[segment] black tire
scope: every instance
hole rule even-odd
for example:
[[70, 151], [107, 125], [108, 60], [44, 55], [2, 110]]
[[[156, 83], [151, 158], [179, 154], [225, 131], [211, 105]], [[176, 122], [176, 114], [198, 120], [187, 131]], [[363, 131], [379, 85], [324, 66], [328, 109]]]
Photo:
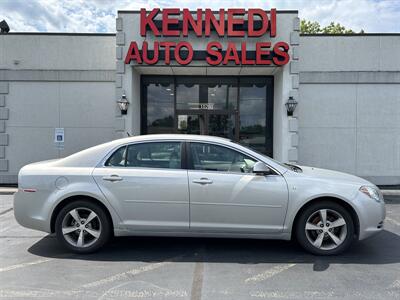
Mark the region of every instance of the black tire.
[[[57, 238], [62, 245], [72, 252], [81, 254], [92, 253], [97, 251], [107, 243], [111, 236], [112, 229], [112, 225], [111, 221], [106, 213], [102, 207], [95, 203], [84, 200], [78, 200], [70, 203], [63, 207], [58, 214], [56, 219], [55, 226], [55, 230]], [[96, 218], [96, 222], [100, 225], [100, 234], [98, 238], [91, 244], [86, 247], [78, 247], [71, 244], [64, 235], [62, 231], [63, 223], [64, 219], [69, 212], [75, 209], [87, 209], [92, 211], [98, 216], [98, 222]]]
[[[337, 255], [342, 253], [348, 249], [355, 239], [355, 232], [354, 221], [349, 211], [345, 208], [339, 204], [331, 201], [322, 201], [314, 203], [302, 211], [301, 211], [298, 219], [295, 225], [295, 230], [294, 230], [298, 243], [307, 251], [313, 254], [322, 256]], [[333, 249], [321, 249], [313, 245], [309, 240], [306, 234], [306, 226], [307, 220], [319, 211], [324, 209], [331, 210], [337, 212], [342, 216], [346, 223], [347, 234], [341, 243]], [[329, 239], [328, 235], [325, 239]]]

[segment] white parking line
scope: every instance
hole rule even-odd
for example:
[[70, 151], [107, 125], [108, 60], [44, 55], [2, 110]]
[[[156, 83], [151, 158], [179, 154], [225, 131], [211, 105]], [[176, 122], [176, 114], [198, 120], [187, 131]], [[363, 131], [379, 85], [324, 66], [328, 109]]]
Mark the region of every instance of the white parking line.
[[5, 298], [15, 299], [23, 298], [32, 299], [36, 298], [41, 299], [57, 299], [63, 297], [63, 298], [68, 297], [72, 297], [77, 298], [79, 294], [79, 299], [85, 299], [98, 297], [98, 293], [90, 291], [76, 290], [55, 290], [43, 288], [39, 289], [28, 290], [20, 289], [16, 290], [4, 289], [0, 290], [0, 299]]
[[12, 270], [26, 267], [43, 263], [53, 260], [53, 258], [45, 258], [47, 259], [42, 259], [30, 262], [19, 264], [14, 265], [2, 268], [0, 268], [0, 273]]
[[133, 281], [125, 282], [112, 287], [103, 293], [98, 299], [99, 300], [114, 298], [116, 297], [121, 298], [146, 298], [163, 297], [161, 298], [173, 297], [175, 300], [178, 296], [180, 298], [187, 297], [188, 295], [187, 291], [183, 290], [172, 290], [155, 285], [148, 282], [136, 281], [134, 282], [139, 283], [143, 283], [148, 285], [150, 284], [152, 288], [142, 289], [121, 289], [121, 287], [131, 285]]
[[249, 278], [245, 279], [245, 283], [258, 282], [263, 281], [272, 277], [282, 272], [295, 266], [297, 264], [286, 264], [282, 265], [279, 265], [265, 271], [266, 272], [261, 273]]
[[110, 276], [103, 279], [82, 285], [82, 287], [87, 288], [96, 287], [102, 285], [111, 283], [119, 280], [128, 278], [129, 276], [136, 275], [146, 272], [154, 270], [170, 264], [175, 260], [181, 256], [173, 258], [171, 260], [167, 261], [150, 264], [134, 269], [121, 273]]
[[331, 298], [335, 296], [335, 293], [332, 291], [325, 292], [317, 291], [304, 291], [300, 293], [298, 292], [276, 291], [252, 291], [254, 292], [250, 292], [250, 296], [255, 298], [270, 299], [322, 299], [326, 299]]
[[397, 289], [400, 288], [400, 279], [398, 279], [394, 281], [389, 287], [389, 288], [393, 288]]

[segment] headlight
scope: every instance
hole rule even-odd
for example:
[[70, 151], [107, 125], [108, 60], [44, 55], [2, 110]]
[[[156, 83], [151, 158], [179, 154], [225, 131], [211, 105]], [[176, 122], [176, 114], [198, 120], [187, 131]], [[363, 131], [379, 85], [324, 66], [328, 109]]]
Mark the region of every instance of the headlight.
[[367, 186], [364, 186], [360, 187], [359, 191], [365, 194], [371, 198], [372, 199], [378, 202], [381, 202], [381, 195], [378, 189], [373, 187]]

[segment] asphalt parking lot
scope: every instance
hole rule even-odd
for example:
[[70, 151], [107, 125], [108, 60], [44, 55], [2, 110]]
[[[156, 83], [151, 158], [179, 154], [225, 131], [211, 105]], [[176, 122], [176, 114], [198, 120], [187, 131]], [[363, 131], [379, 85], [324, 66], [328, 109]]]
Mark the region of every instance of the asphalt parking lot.
[[0, 203], [0, 298], [19, 299], [35, 298], [40, 299], [188, 299], [192, 300], [207, 299], [338, 299], [400, 299], [400, 200], [393, 197], [388, 200], [385, 230], [379, 235], [356, 244], [345, 255], [334, 257], [317, 257], [304, 253], [295, 243], [282, 241], [226, 239], [152, 238], [115, 238], [99, 253], [82, 256], [68, 253], [59, 246], [54, 236], [26, 229], [16, 224], [12, 210], [12, 196], [1, 195]]

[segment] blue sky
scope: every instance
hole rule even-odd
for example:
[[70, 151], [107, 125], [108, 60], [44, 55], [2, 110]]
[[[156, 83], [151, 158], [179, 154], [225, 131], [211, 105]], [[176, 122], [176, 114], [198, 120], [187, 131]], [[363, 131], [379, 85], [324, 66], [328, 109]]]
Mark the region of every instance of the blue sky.
[[4, 19], [8, 22], [12, 31], [36, 31], [59, 32], [115, 32], [115, 19], [117, 10], [123, 10], [160, 7], [174, 7], [195, 9], [208, 7], [213, 9], [235, 7], [258, 7], [268, 9], [274, 7], [278, 9], [297, 9], [301, 18], [319, 22], [323, 25], [328, 25], [332, 20], [356, 31], [363, 29], [367, 32], [400, 32], [400, 0], [275, 0], [271, 1], [251, 0], [234, 0], [230, 1], [222, 0], [205, 1], [195, 0], [180, 1], [170, 0], [135, 1], [129, 0], [0, 0], [0, 21]]

